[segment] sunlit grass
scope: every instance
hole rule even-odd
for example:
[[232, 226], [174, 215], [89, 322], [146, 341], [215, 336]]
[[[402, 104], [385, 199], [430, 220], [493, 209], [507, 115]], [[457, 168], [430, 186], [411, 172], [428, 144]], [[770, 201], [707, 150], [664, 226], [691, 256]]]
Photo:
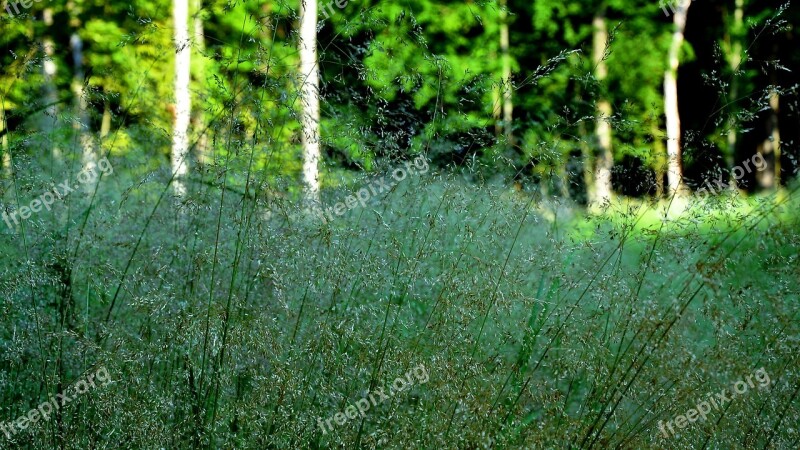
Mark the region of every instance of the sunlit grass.
[[[51, 393], [60, 380], [72, 381], [93, 361], [103, 361], [115, 382], [64, 413], [61, 424], [52, 420], [22, 434], [17, 443], [37, 447], [53, 444], [53, 431], [62, 432], [75, 447], [112, 439], [135, 446], [290, 447], [528, 447], [608, 446], [649, 447], [700, 445], [707, 434], [719, 446], [735, 446], [745, 438], [764, 443], [779, 419], [788, 424], [798, 417], [792, 399], [800, 288], [796, 285], [799, 242], [795, 198], [776, 209], [770, 195], [695, 203], [684, 213], [664, 219], [664, 206], [625, 198], [597, 215], [563, 205], [541, 205], [537, 198], [495, 186], [478, 186], [438, 172], [411, 178], [327, 224], [307, 217], [291, 199], [254, 200], [230, 191], [224, 199], [213, 185], [194, 183], [192, 197], [177, 213], [173, 202], [156, 203], [169, 175], [154, 173], [142, 180], [130, 162], [116, 161], [114, 177], [103, 183], [85, 229], [78, 220], [89, 198], [78, 196], [59, 210], [29, 220], [26, 249], [6, 231], [1, 245], [11, 253], [2, 262], [4, 381], [2, 419], [9, 421], [39, 402], [42, 382]], [[725, 412], [666, 442], [654, 424], [687, 410], [700, 397], [749, 373], [763, 365], [776, 382], [772, 389], [744, 397]], [[431, 381], [370, 410], [368, 414], [323, 434], [315, 419], [328, 417], [419, 364], [426, 364]], [[771, 440], [785, 444], [798, 437], [792, 428], [778, 428]], [[334, 202], [352, 192], [356, 182], [324, 196]], [[40, 356], [60, 354], [57, 367]], [[24, 259], [39, 261], [35, 266], [18, 264]]]

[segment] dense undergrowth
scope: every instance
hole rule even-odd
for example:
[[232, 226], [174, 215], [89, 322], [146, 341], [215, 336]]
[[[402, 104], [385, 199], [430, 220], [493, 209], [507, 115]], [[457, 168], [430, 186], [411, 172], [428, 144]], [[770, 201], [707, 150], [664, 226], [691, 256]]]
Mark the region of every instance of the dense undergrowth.
[[[489, 184], [478, 185], [437, 170], [399, 182], [394, 188], [328, 223], [302, 213], [298, 204], [283, 196], [251, 196], [226, 187], [222, 174], [191, 184], [188, 198], [176, 203], [169, 192], [169, 172], [144, 170], [134, 158], [109, 156], [115, 172], [101, 179], [95, 193], [81, 189], [13, 230], [0, 231], [0, 421], [12, 422], [91, 370], [106, 367], [113, 383], [90, 391], [51, 417], [1, 443], [8, 448], [798, 448], [798, 343], [800, 218], [796, 184], [777, 196], [676, 200], [655, 204], [622, 200], [593, 215], [554, 200]], [[668, 421], [761, 368], [770, 376], [767, 388], [757, 386], [667, 439], [657, 422]], [[430, 378], [372, 407], [365, 415], [323, 432], [319, 424], [421, 364]], [[17, 160], [19, 190], [5, 192], [26, 203], [46, 188], [47, 168]], [[324, 203], [332, 205], [379, 175], [374, 174], [325, 193]]]

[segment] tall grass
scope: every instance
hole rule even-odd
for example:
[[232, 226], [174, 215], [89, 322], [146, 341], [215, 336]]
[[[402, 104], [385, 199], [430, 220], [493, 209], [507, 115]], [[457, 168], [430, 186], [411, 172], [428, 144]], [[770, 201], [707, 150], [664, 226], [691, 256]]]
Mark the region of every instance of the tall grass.
[[[26, 447], [195, 447], [234, 448], [410, 447], [483, 448], [620, 447], [627, 448], [689, 446], [790, 448], [797, 439], [796, 372], [798, 222], [795, 195], [782, 202], [765, 197], [735, 210], [697, 205], [677, 217], [665, 218], [644, 204], [621, 205], [603, 215], [562, 218], [521, 194], [439, 173], [407, 179], [386, 195], [327, 224], [299, 214], [291, 199], [256, 199], [203, 186], [181, 207], [159, 200], [168, 172], [125, 193], [121, 186], [136, 186], [135, 169], [119, 158], [113, 178], [103, 181], [82, 236], [75, 232], [86, 197], [68, 204], [74, 217], [65, 223], [66, 205], [27, 221], [26, 248], [5, 232], [3, 246], [20, 252], [1, 262], [3, 302], [3, 416], [8, 422], [97, 364], [106, 365], [114, 383], [65, 408], [60, 416], [15, 436], [15, 445]], [[763, 366], [774, 381], [769, 390], [750, 392], [713, 417], [666, 441], [654, 425], [692, 407], [700, 397], [715, 392]], [[324, 433], [315, 424], [422, 363], [431, 380], [370, 410], [367, 416]]]

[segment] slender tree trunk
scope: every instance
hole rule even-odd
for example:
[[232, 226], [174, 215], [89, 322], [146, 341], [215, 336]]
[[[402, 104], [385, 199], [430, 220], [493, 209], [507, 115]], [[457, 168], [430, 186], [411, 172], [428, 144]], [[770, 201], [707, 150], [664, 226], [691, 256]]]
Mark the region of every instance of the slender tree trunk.
[[569, 190], [570, 180], [570, 173], [568, 169], [568, 165], [570, 165], [572, 161], [572, 157], [569, 152], [566, 156], [566, 160], [560, 162], [557, 167], [556, 170], [558, 177], [559, 186], [560, 194], [563, 199], [571, 199], [571, 195]]
[[[728, 103], [731, 107], [731, 109], [727, 139], [728, 147], [725, 157], [726, 164], [729, 169], [733, 167], [737, 149], [738, 132], [737, 113], [738, 109], [736, 106], [739, 93], [739, 77], [737, 73], [739, 70], [743, 60], [743, 45], [742, 41], [746, 32], [743, 19], [744, 17], [744, 0], [735, 0], [733, 19], [729, 35], [729, 40], [728, 49], [729, 55], [728, 59], [732, 75], [731, 80]], [[729, 183], [735, 188], [737, 181], [731, 172]]]
[[104, 101], [102, 120], [101, 119], [100, 137], [103, 138], [107, 136], [110, 133], [112, 121], [112, 116], [110, 102], [107, 100]]
[[511, 69], [510, 44], [507, 4], [506, 0], [501, 0], [500, 5], [500, 46], [502, 62], [502, 84], [503, 106], [503, 128], [505, 137], [509, 148], [515, 145], [513, 134], [513, 103], [511, 79]]
[[171, 163], [174, 176], [174, 194], [179, 197], [186, 195], [186, 188], [183, 179], [188, 172], [188, 162], [187, 158], [189, 149], [188, 132], [191, 114], [191, 99], [189, 87], [190, 75], [191, 50], [188, 26], [188, 0], [173, 0], [174, 39], [176, 47], [175, 68], [175, 98], [176, 102]]
[[[54, 58], [55, 52], [55, 45], [49, 30], [53, 27], [53, 12], [52, 8], [45, 8], [42, 14], [43, 22], [46, 30], [42, 42], [42, 46], [44, 54], [43, 67], [43, 100], [45, 105], [48, 105], [41, 123], [41, 129], [46, 132], [51, 132], [57, 127], [58, 123], [57, 91], [55, 85], [55, 81], [57, 73], [57, 65]], [[54, 144], [52, 150], [53, 157], [59, 164], [62, 160], [61, 150]]]
[[[492, 90], [492, 116], [495, 127], [495, 136], [499, 142], [500, 138], [503, 134], [503, 124], [501, 120], [502, 112], [502, 79], [500, 83], [493, 83]], [[491, 61], [497, 61], [497, 55], [495, 51], [490, 54]]]
[[683, 192], [681, 145], [681, 128], [678, 104], [677, 76], [680, 63], [679, 59], [680, 51], [684, 41], [684, 32], [687, 19], [688, 10], [693, 0], [678, 0], [679, 4], [673, 16], [673, 22], [674, 28], [668, 56], [668, 67], [665, 73], [664, 85], [665, 110], [667, 134], [667, 152], [668, 156], [667, 169], [669, 195], [678, 194]]
[[756, 177], [759, 187], [763, 189], [775, 189], [780, 187], [781, 179], [781, 170], [780, 159], [781, 151], [780, 144], [779, 111], [780, 97], [778, 92], [773, 91], [769, 101], [770, 107], [770, 114], [766, 124], [768, 136], [759, 147], [759, 152], [766, 163], [766, 170], [756, 171]]
[[320, 183], [319, 178], [320, 140], [319, 125], [320, 119], [319, 96], [319, 76], [317, 62], [316, 37], [317, 11], [317, 0], [301, 0], [300, 17], [300, 52], [302, 85], [302, 106], [303, 110], [301, 118], [302, 132], [302, 140], [304, 160], [303, 167], [303, 179], [305, 186], [305, 196], [308, 204], [313, 205], [319, 202]]
[[[57, 66], [56, 62], [53, 58], [55, 53], [55, 45], [48, 30], [43, 39], [43, 47], [44, 55], [43, 68], [44, 84], [43, 84], [45, 104], [49, 105], [45, 111], [49, 119], [45, 119], [49, 123], [48, 129], [54, 128], [56, 124], [58, 111], [56, 104], [57, 100], [57, 93], [55, 85], [55, 80], [57, 73]], [[51, 8], [45, 8], [43, 12], [43, 23], [48, 29], [53, 26], [53, 12]]]
[[0, 166], [2, 169], [3, 176], [7, 179], [11, 179], [12, 175], [11, 168], [12, 163], [11, 156], [9, 152], [7, 128], [5, 109], [5, 102], [3, 98], [0, 102], [0, 133], [3, 137], [0, 137], [0, 153], [2, 153], [2, 158], [0, 162]]
[[204, 28], [201, 14], [200, 13], [202, 9], [202, 0], [193, 0], [192, 8], [194, 12], [193, 20], [194, 30], [194, 37], [197, 48], [200, 52], [205, 50], [204, 39]]
[[586, 192], [586, 205], [589, 206], [595, 198], [595, 186], [593, 166], [594, 166], [594, 157], [592, 147], [587, 141], [589, 131], [586, 128], [586, 122], [582, 121], [579, 124], [579, 131], [581, 138], [579, 142], [583, 161], [582, 165], [583, 179]]
[[661, 139], [658, 125], [656, 122], [652, 122], [651, 127], [651, 135], [653, 138], [653, 149], [656, 155], [654, 168], [656, 195], [657, 200], [663, 198], [665, 194], [665, 185], [664, 180], [666, 175], [666, 171], [668, 158], [667, 152]]
[[70, 38], [70, 46], [73, 56], [73, 75], [72, 88], [75, 99], [75, 112], [77, 120], [74, 124], [73, 128], [82, 132], [89, 131], [89, 119], [87, 111], [87, 103], [84, 90], [84, 83], [83, 56], [82, 50], [83, 44], [82, 40], [77, 33], [73, 33]]
[[[612, 197], [611, 170], [613, 163], [611, 128], [609, 121], [612, 114], [611, 103], [602, 95], [596, 102], [596, 123], [595, 134], [597, 141], [599, 153], [595, 161], [595, 178], [594, 198], [590, 199], [590, 204], [600, 205], [609, 201]], [[602, 84], [607, 76], [607, 68], [605, 60], [608, 35], [605, 18], [601, 15], [596, 15], [593, 21], [593, 61], [595, 68], [595, 76], [598, 82]]]
[[77, 33], [73, 33], [70, 38], [70, 45], [73, 55], [73, 75], [72, 88], [75, 99], [75, 112], [77, 120], [73, 123], [73, 127], [79, 135], [79, 139], [83, 151], [82, 158], [82, 164], [85, 172], [90, 175], [87, 182], [83, 183], [84, 188], [90, 192], [94, 189], [97, 179], [98, 170], [96, 168], [98, 158], [95, 152], [92, 138], [89, 132], [89, 119], [87, 111], [87, 102], [85, 97], [84, 86], [83, 53], [82, 52], [83, 42]]
[[780, 188], [782, 179], [781, 174], [781, 139], [779, 123], [780, 103], [780, 97], [778, 92], [774, 92], [770, 100], [771, 111], [772, 111], [770, 122], [771, 128], [771, 140], [774, 156], [775, 187]]
[[[200, 134], [197, 138], [195, 149], [198, 163], [206, 165], [211, 163], [211, 158], [208, 152], [208, 138], [205, 126], [204, 108], [200, 107], [194, 113], [192, 121], [194, 130]], [[193, 19], [194, 29], [194, 41], [199, 61], [204, 61], [203, 56], [205, 49], [205, 43], [203, 19], [201, 12], [202, 10], [202, 0], [192, 0]], [[201, 86], [205, 87], [205, 63], [196, 65], [198, 72], [195, 77], [199, 82]]]

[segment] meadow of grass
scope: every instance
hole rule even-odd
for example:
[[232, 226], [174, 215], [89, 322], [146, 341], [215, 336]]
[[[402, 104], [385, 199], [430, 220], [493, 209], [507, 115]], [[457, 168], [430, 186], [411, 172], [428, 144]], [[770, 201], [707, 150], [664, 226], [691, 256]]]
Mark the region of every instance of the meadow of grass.
[[[171, 196], [169, 172], [131, 154], [122, 157], [111, 152], [114, 174], [102, 179], [95, 190], [80, 190], [0, 236], [0, 423], [10, 423], [91, 371], [104, 366], [113, 380], [12, 436], [0, 435], [1, 448], [799, 448], [798, 351], [800, 300], [800, 218], [795, 184], [780, 194], [653, 202], [621, 199], [594, 214], [556, 200], [491, 184], [478, 184], [436, 169], [403, 182], [327, 224], [307, 215], [290, 196], [252, 194], [235, 186], [224, 171], [209, 170], [202, 181], [189, 183], [190, 195], [178, 202]], [[770, 375], [770, 386], [752, 390], [668, 438], [659, 431], [658, 422], [673, 420], [704, 398], [761, 369]], [[15, 182], [4, 194], [4, 203], [29, 203], [64, 173], [76, 173], [76, 163], [63, 167], [17, 159]], [[318, 424], [422, 364], [430, 378], [323, 432]], [[333, 205], [381, 174], [375, 173], [325, 192], [323, 202]]]

